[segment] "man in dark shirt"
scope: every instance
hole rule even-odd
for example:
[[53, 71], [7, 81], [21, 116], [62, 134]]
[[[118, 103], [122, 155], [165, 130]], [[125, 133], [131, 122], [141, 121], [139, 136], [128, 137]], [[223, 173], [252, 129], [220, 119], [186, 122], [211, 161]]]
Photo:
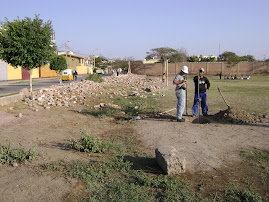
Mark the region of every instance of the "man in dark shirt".
[[[199, 105], [198, 102], [201, 102], [202, 114], [207, 117], [208, 113], [207, 95], [206, 91], [209, 90], [210, 84], [209, 80], [204, 76], [204, 70], [205, 69], [201, 68], [199, 70], [199, 80], [198, 80], [198, 76], [195, 76], [193, 80], [195, 84], [195, 93], [193, 106], [192, 108], [192, 112], [193, 116], [198, 116], [198, 109]], [[199, 81], [199, 100], [198, 97], [198, 83]]]

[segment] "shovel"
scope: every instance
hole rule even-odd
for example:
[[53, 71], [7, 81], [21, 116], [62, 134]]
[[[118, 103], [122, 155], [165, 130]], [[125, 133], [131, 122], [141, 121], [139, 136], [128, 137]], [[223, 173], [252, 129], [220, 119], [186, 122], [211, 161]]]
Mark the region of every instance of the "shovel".
[[230, 107], [226, 101], [225, 100], [219, 88], [217, 87], [218, 90], [221, 96], [225, 103], [228, 108], [229, 110], [230, 108]]

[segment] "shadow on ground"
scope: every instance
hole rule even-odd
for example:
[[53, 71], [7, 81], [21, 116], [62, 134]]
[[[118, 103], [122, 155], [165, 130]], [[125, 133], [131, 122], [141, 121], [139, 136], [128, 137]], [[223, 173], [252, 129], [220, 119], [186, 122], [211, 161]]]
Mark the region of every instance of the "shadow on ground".
[[132, 169], [137, 170], [141, 170], [147, 173], [158, 174], [164, 174], [163, 170], [161, 168], [158, 164], [155, 158], [147, 157], [138, 157], [128, 156], [124, 156], [124, 159], [132, 163]]

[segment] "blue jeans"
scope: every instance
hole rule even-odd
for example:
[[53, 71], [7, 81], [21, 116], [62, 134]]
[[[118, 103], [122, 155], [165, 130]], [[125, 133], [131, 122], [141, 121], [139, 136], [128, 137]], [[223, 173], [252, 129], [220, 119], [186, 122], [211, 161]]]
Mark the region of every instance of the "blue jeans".
[[178, 100], [177, 103], [177, 119], [182, 119], [182, 116], [185, 109], [186, 93], [186, 91], [182, 89], [180, 89], [176, 91], [176, 96]]
[[[199, 96], [200, 100], [201, 98], [201, 102], [202, 114], [204, 115], [208, 113], [207, 97], [207, 93], [205, 91], [204, 93], [200, 93]], [[192, 109], [192, 114], [196, 116], [198, 116], [198, 104], [197, 97], [198, 99], [198, 94], [195, 94], [194, 99], [194, 101]]]

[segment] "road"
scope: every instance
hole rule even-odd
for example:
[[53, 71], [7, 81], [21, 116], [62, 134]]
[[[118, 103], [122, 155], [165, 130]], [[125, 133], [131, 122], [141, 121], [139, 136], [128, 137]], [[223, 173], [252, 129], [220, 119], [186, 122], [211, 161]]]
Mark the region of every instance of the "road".
[[[8, 81], [0, 82], [0, 96], [2, 96], [19, 93], [23, 88], [27, 88], [29, 91], [29, 80], [21, 80], [17, 81]], [[32, 83], [33, 90], [44, 88], [48, 87], [52, 85], [58, 85], [60, 84], [58, 79], [56, 78], [42, 78], [38, 79], [33, 79], [33, 85]], [[88, 76], [86, 75], [78, 75], [78, 77], [77, 81], [79, 81], [80, 81], [86, 78]], [[76, 81], [63, 81], [64, 85], [65, 83], [76, 82]]]

